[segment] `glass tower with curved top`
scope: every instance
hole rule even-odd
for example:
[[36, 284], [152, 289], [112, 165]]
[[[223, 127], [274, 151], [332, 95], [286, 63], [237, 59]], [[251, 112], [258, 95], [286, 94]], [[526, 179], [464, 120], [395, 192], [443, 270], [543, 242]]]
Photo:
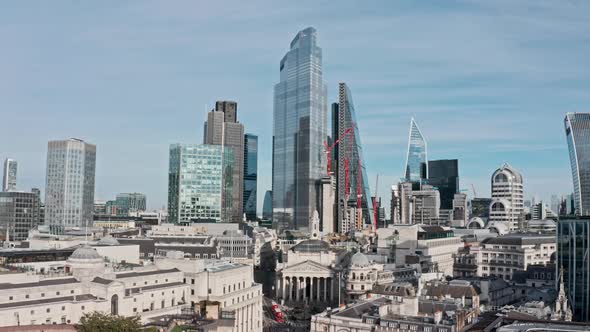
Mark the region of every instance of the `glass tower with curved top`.
[[414, 182], [419, 182], [423, 179], [427, 178], [426, 170], [427, 168], [427, 144], [414, 118], [412, 117], [410, 127], [409, 138], [405, 171], [405, 177], [407, 181]]
[[572, 172], [574, 195], [574, 207], [576, 215], [585, 216], [590, 215], [590, 113], [568, 113], [564, 120], [565, 130], [569, 153]]
[[314, 28], [309, 27], [297, 33], [290, 45], [290, 49], [280, 62], [280, 82], [274, 86], [273, 137], [273, 165], [272, 184], [273, 222], [276, 222], [279, 230], [309, 230], [309, 222], [314, 211], [320, 210], [317, 184], [326, 171], [326, 164], [323, 144], [328, 135], [327, 126], [327, 88], [323, 79], [322, 66], [322, 50], [317, 44], [317, 34]]

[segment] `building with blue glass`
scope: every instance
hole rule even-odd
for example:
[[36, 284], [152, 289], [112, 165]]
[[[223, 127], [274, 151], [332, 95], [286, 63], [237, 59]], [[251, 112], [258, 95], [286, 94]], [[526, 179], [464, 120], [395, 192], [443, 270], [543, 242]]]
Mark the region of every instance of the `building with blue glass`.
[[256, 135], [248, 133], [244, 135], [244, 172], [243, 195], [243, 210], [247, 220], [256, 220], [257, 214], [257, 168], [258, 146], [258, 136]]
[[230, 222], [232, 217], [233, 165], [233, 149], [219, 145], [172, 144], [170, 147], [169, 168], [168, 203], [168, 221], [174, 223], [207, 222]]
[[[351, 229], [343, 229], [346, 224], [348, 205], [358, 205], [357, 197], [359, 186], [361, 191], [362, 225], [353, 225], [358, 229], [362, 229], [366, 225], [374, 225], [375, 222], [367, 171], [365, 162], [363, 158], [363, 152], [355, 109], [351, 92], [348, 86], [344, 83], [339, 83], [339, 98], [338, 103], [332, 105], [332, 140], [340, 140], [335, 149], [337, 157], [332, 165], [332, 170], [336, 175], [336, 197], [338, 201], [337, 217], [338, 232], [345, 233]], [[352, 127], [352, 134], [346, 136], [346, 132]]]
[[576, 215], [585, 216], [590, 215], [590, 113], [568, 113], [564, 121], [566, 137], [568, 146], [572, 173], [574, 192], [574, 207]]
[[264, 197], [263, 203], [262, 218], [266, 220], [271, 220], [272, 218], [272, 192], [271, 190], [267, 190]]
[[290, 45], [290, 49], [280, 61], [280, 82], [274, 86], [273, 137], [273, 158], [272, 179], [273, 219], [279, 231], [286, 230], [294, 230], [309, 231], [309, 223], [314, 211], [319, 210], [319, 200], [317, 187], [322, 176], [326, 175], [326, 162], [324, 154], [324, 143], [328, 137], [327, 122], [327, 88], [323, 79], [322, 64], [322, 50], [317, 43], [317, 34], [314, 28], [309, 27], [297, 33]]
[[590, 322], [590, 232], [590, 219], [571, 219], [567, 220], [559, 220], [557, 228], [557, 269], [556, 273], [563, 271], [563, 276], [566, 296], [571, 307], [575, 321], [586, 322]]
[[405, 173], [406, 180], [412, 182], [420, 182], [428, 177], [427, 174], [427, 143], [418, 126], [414, 118], [412, 118], [411, 121], [409, 135]]

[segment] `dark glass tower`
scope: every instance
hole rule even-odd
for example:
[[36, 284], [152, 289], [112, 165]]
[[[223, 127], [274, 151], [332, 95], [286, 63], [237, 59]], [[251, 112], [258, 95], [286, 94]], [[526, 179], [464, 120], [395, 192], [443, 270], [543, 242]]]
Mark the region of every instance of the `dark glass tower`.
[[262, 214], [262, 218], [265, 219], [272, 219], [272, 191], [268, 190], [267, 190], [264, 197]]
[[452, 159], [448, 160], [433, 160], [428, 162], [428, 172], [427, 170], [428, 178], [428, 184], [429, 184], [437, 188], [440, 194], [441, 205], [440, 209], [452, 209], [453, 207], [452, 202], [455, 194], [459, 192], [459, 184], [458, 163], [458, 159]]
[[255, 220], [257, 216], [256, 214], [257, 210], [257, 164], [258, 136], [256, 135], [247, 133], [244, 137], [244, 175], [243, 210], [246, 216], [247, 220]]
[[590, 215], [590, 113], [568, 113], [565, 118], [564, 123], [569, 152], [572, 173], [574, 192], [574, 206], [576, 215], [586, 216]]
[[279, 230], [295, 230], [309, 231], [309, 222], [314, 211], [319, 211], [316, 185], [326, 172], [326, 164], [323, 145], [328, 135], [327, 126], [327, 89], [323, 80], [322, 65], [322, 50], [317, 44], [317, 34], [315, 29], [310, 27], [299, 32], [291, 42], [290, 49], [280, 62], [280, 82], [274, 86], [273, 139], [273, 172], [272, 177], [273, 205], [273, 222], [276, 222]]
[[563, 272], [565, 291], [568, 301], [571, 306], [575, 321], [586, 322], [590, 322], [590, 255], [587, 254], [590, 250], [590, 219], [573, 219], [569, 220], [559, 220], [558, 224], [557, 243], [557, 273]]
[[[336, 151], [336, 162], [332, 165], [335, 165], [337, 199], [339, 207], [343, 207], [345, 204], [357, 204], [358, 185], [360, 181], [363, 222], [366, 225], [374, 225], [374, 216], [365, 162], [363, 158], [362, 147], [354, 105], [350, 89], [345, 83], [339, 83], [339, 103], [332, 106], [332, 128], [334, 141], [340, 138], [340, 141], [333, 151]], [[343, 208], [338, 208], [338, 232], [349, 231], [342, 229], [342, 222], [345, 218], [344, 212]], [[348, 192], [346, 187], [346, 160], [348, 160], [348, 175], [349, 179]], [[350, 128], [354, 129], [352, 130], [353, 135], [346, 135], [346, 131]]]

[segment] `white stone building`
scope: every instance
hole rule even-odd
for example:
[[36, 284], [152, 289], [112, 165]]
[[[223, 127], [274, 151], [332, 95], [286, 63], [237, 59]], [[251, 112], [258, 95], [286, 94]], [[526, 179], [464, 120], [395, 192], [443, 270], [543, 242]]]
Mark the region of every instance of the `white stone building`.
[[556, 243], [555, 234], [517, 234], [515, 233], [482, 240], [479, 244], [470, 248], [470, 252], [475, 255], [477, 268], [477, 275], [482, 277], [495, 276], [502, 278], [509, 281], [515, 271], [524, 271], [531, 264], [541, 264], [545, 265], [551, 261], [551, 257], [556, 251]]
[[143, 323], [156, 316], [180, 313], [189, 293], [189, 287], [183, 283], [183, 273], [175, 268], [160, 270], [153, 266], [118, 272], [113, 270], [98, 253], [94, 248], [84, 245], [73, 253], [67, 260], [65, 274], [55, 277], [49, 277], [45, 275], [20, 273], [0, 275], [0, 326], [52, 324], [76, 324], [85, 313], [96, 311], [127, 316], [140, 315]]
[[[488, 228], [496, 228], [500, 231], [505, 228], [511, 231], [517, 230], [521, 222], [524, 218], [523, 213], [524, 209], [523, 188], [523, 179], [521, 174], [508, 164], [505, 164], [495, 171], [491, 178], [491, 190], [492, 200], [490, 204]], [[503, 224], [504, 226], [497, 227], [498, 224]]]
[[254, 282], [252, 266], [225, 261], [182, 258], [184, 254], [177, 252], [170, 252], [167, 257], [156, 257], [155, 263], [159, 268], [167, 270], [172, 268], [176, 268], [182, 271], [184, 283], [189, 289], [187, 296], [187, 302], [194, 304], [204, 300], [219, 302], [222, 310], [235, 312], [235, 319], [233, 331], [237, 332], [256, 331], [262, 331], [263, 325], [262, 314], [262, 304], [263, 298], [262, 285]]

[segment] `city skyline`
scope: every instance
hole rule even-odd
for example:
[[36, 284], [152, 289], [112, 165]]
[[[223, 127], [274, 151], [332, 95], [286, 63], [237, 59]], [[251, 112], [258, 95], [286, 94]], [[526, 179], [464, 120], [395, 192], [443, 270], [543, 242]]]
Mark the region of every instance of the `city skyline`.
[[[197, 143], [202, 136], [201, 124], [216, 99], [231, 99], [240, 103], [240, 117], [249, 132], [259, 135], [259, 213], [265, 191], [270, 189], [272, 138], [272, 87], [278, 80], [278, 60], [287, 50], [286, 43], [298, 31], [310, 25], [317, 29], [324, 53], [324, 74], [328, 89], [328, 104], [337, 101], [337, 82], [346, 80], [353, 92], [371, 185], [380, 173], [380, 195], [387, 202], [389, 188], [403, 176], [407, 141], [407, 122], [414, 115], [429, 143], [429, 159], [460, 159], [462, 188], [474, 184], [480, 197], [490, 197], [489, 177], [505, 161], [523, 173], [525, 197], [537, 194], [548, 202], [551, 194], [572, 193], [571, 172], [562, 122], [566, 112], [586, 111], [590, 73], [584, 60], [589, 50], [584, 33], [589, 24], [581, 20], [587, 4], [537, 4], [515, 5], [503, 2], [441, 5], [427, 4], [416, 10], [399, 4], [383, 6], [383, 15], [371, 14], [369, 8], [357, 8], [349, 3], [342, 3], [339, 14], [328, 20], [318, 19], [332, 9], [322, 5], [313, 8], [318, 15], [309, 15], [312, 9], [292, 8], [286, 11], [270, 6], [263, 19], [256, 11], [237, 4], [227, 16], [221, 10], [191, 5], [165, 9], [156, 4], [127, 4], [109, 10], [96, 4], [74, 6], [54, 5], [31, 12], [15, 3], [1, 13], [0, 36], [7, 41], [7, 51], [0, 56], [0, 69], [7, 77], [0, 93], [0, 107], [14, 122], [0, 133], [0, 141], [13, 143], [1, 146], [0, 157], [19, 160], [18, 189], [44, 188], [46, 145], [49, 140], [77, 136], [98, 146], [95, 199], [105, 199], [119, 192], [144, 192], [151, 208], [166, 206], [168, 145], [175, 142]], [[83, 15], [100, 8], [110, 19], [99, 23]], [[218, 50], [203, 50], [200, 46], [210, 38], [225, 41]], [[220, 16], [233, 24], [218, 28], [206, 23]], [[341, 23], [354, 15], [367, 24], [343, 27]], [[139, 12], [145, 15], [126, 24], [127, 14]], [[208, 36], [194, 35], [205, 24], [211, 32]], [[273, 31], [263, 28], [274, 21], [282, 22]], [[34, 131], [36, 135], [22, 136], [22, 127]], [[255, 39], [248, 45], [240, 40], [246, 35]], [[121, 149], [121, 141], [127, 140], [129, 148]], [[235, 50], [253, 56], [235, 56]], [[235, 24], [252, 19], [253, 25]], [[161, 25], [170, 20], [178, 25]], [[71, 16], [56, 15], [63, 10]], [[56, 45], [49, 48], [45, 38]], [[359, 63], [360, 54], [367, 59]], [[272, 22], [263, 22], [269, 15]]]

